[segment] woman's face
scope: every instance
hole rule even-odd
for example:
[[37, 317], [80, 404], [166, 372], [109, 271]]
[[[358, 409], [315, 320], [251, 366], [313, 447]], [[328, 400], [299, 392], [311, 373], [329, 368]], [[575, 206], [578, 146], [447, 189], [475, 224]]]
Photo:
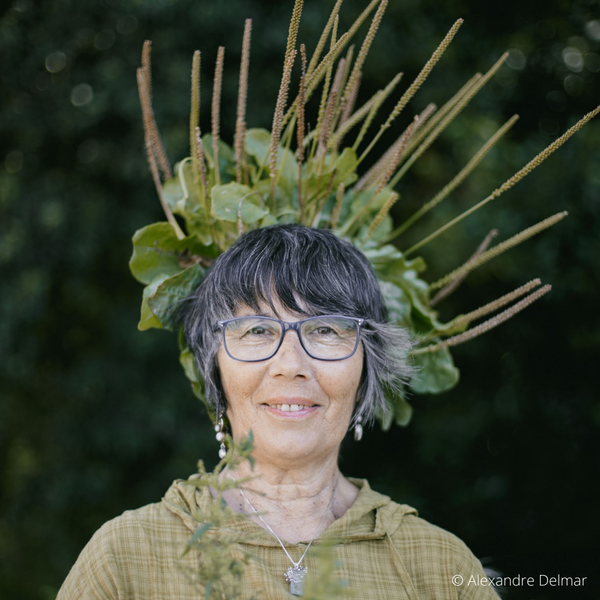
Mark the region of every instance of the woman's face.
[[[363, 364], [363, 347], [361, 343], [352, 357], [338, 361], [322, 361], [309, 357], [302, 347], [295, 331], [288, 330], [278, 351], [271, 359], [258, 362], [242, 362], [229, 358], [222, 343], [217, 356], [221, 379], [228, 405], [227, 415], [231, 424], [233, 437], [238, 440], [252, 429], [254, 440], [254, 459], [284, 466], [293, 462], [298, 465], [336, 454], [348, 428], [356, 400]], [[282, 321], [297, 321], [306, 317], [286, 311], [281, 305], [275, 304]], [[277, 317], [266, 304], [259, 304], [261, 316]], [[236, 311], [235, 317], [257, 314], [245, 306]], [[300, 410], [281, 410], [284, 404]]]

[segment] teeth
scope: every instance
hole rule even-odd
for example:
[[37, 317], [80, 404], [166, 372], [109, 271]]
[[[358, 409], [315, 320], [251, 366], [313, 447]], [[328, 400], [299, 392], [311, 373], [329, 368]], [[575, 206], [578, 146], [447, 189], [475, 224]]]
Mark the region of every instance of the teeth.
[[273, 407], [281, 411], [286, 412], [297, 412], [307, 408], [307, 407], [303, 405], [291, 404], [293, 405], [285, 404], [281, 404], [277, 405], [273, 405]]

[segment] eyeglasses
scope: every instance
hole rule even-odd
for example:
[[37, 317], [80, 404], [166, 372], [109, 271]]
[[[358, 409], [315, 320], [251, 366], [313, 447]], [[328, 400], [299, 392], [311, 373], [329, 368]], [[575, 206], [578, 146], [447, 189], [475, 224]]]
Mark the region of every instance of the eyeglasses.
[[234, 360], [252, 362], [267, 360], [274, 356], [282, 345], [286, 330], [293, 329], [297, 333], [301, 346], [311, 358], [328, 361], [339, 361], [350, 357], [356, 352], [360, 336], [360, 327], [364, 325], [366, 319], [337, 315], [324, 315], [293, 322], [285, 322], [271, 317], [255, 316], [240, 317], [218, 321], [215, 325], [215, 331], [221, 328], [226, 352]]

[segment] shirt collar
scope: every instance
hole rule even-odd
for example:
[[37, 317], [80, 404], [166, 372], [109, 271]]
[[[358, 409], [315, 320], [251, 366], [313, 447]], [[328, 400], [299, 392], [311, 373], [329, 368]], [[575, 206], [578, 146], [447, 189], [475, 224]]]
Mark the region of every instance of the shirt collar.
[[[386, 534], [392, 534], [399, 526], [405, 514], [417, 514], [416, 510], [410, 506], [397, 504], [388, 497], [372, 490], [366, 479], [348, 479], [360, 489], [359, 493], [354, 503], [342, 517], [330, 525], [319, 537], [337, 543], [350, 543], [363, 540], [382, 539]], [[190, 531], [194, 532], [202, 521], [199, 515], [211, 513], [211, 504], [215, 501], [207, 488], [197, 488], [193, 481], [200, 476], [194, 475], [188, 480], [175, 480], [162, 500], [166, 508], [179, 517]], [[226, 529], [233, 542], [241, 542], [259, 546], [279, 546], [277, 539], [259, 525], [251, 520], [242, 517], [227, 524]], [[294, 547], [293, 543], [285, 546]]]

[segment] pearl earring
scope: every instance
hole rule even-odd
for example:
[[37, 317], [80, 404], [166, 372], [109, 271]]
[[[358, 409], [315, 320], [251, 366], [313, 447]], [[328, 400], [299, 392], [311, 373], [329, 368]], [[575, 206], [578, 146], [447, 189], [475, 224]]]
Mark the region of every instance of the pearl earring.
[[354, 431], [354, 439], [359, 442], [362, 438], [363, 432], [362, 421], [362, 417], [359, 413], [357, 416], [355, 420]]
[[226, 447], [224, 442], [225, 436], [223, 430], [224, 428], [223, 417], [219, 416], [215, 425], [216, 439], [220, 444], [220, 448], [218, 454], [220, 459], [224, 459], [227, 453]]

